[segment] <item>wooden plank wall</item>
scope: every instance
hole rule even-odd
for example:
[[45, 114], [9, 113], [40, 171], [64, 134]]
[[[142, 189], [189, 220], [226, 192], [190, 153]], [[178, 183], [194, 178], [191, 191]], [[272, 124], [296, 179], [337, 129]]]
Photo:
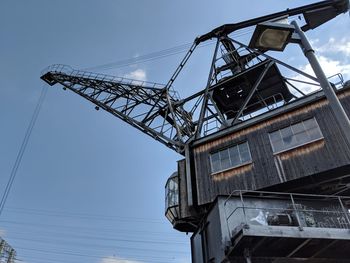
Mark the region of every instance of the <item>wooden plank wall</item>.
[[[308, 105], [303, 106], [290, 112], [274, 117], [266, 121], [258, 123], [229, 135], [202, 144], [193, 148], [195, 178], [197, 190], [198, 204], [201, 205], [209, 203], [213, 201], [217, 195], [227, 195], [238, 189], [243, 190], [256, 190], [295, 179], [315, 174], [339, 167], [343, 166], [350, 165], [350, 151], [344, 139], [341, 135], [341, 131], [325, 98]], [[324, 139], [275, 156], [273, 154], [269, 139], [268, 133], [285, 127], [289, 125], [312, 117], [316, 118], [324, 137]], [[253, 162], [247, 165], [220, 173], [212, 175], [210, 171], [210, 153], [229, 146], [234, 145], [244, 141], [248, 141]], [[350, 116], [350, 91], [348, 90], [339, 95], [341, 101], [349, 116]]]
[[179, 200], [180, 212], [181, 218], [185, 218], [191, 216], [191, 212], [188, 203], [187, 183], [186, 178], [186, 172], [185, 159], [178, 161], [178, 166], [179, 186]]

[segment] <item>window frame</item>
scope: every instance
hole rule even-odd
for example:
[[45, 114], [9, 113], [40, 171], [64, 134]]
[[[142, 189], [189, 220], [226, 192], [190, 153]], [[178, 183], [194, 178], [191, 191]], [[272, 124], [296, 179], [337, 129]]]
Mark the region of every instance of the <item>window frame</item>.
[[[227, 171], [233, 169], [252, 163], [252, 157], [248, 141], [246, 140], [247, 141], [240, 142], [218, 150], [212, 152], [211, 151], [209, 155], [210, 169], [212, 175], [215, 174]], [[231, 165], [232, 163], [230, 153], [230, 149], [236, 147], [237, 147], [240, 163], [223, 169], [220, 167], [222, 166], [221, 161], [220, 152], [227, 151], [228, 151], [229, 158]], [[247, 146], [248, 151], [249, 155], [249, 160], [244, 162], [242, 160], [240, 148], [239, 146], [243, 144], [246, 144]], [[220, 169], [216, 171], [213, 171], [213, 167], [214, 167], [212, 160], [212, 156], [215, 154], [219, 154]]]
[[[324, 138], [322, 131], [315, 117], [310, 118], [306, 119], [305, 119], [301, 121], [293, 123], [289, 125], [273, 131], [269, 132], [268, 135], [271, 147], [272, 147], [273, 155], [277, 155], [281, 153], [289, 151], [312, 143], [318, 141], [323, 140]], [[294, 126], [298, 124], [302, 123], [304, 128], [304, 133], [305, 131], [308, 135], [308, 131], [305, 127], [304, 121], [305, 122], [310, 120], [314, 120], [317, 125], [317, 128], [321, 136], [318, 138], [292, 146], [290, 146], [282, 150], [276, 151], [275, 153], [275, 148], [271, 139], [271, 134], [276, 132], [279, 131], [280, 138], [281, 138], [283, 142], [283, 139], [281, 131], [282, 130], [286, 128], [290, 127], [290, 128], [292, 132], [292, 139], [293, 139], [297, 138], [295, 137], [296, 133], [294, 132], [293, 127]]]

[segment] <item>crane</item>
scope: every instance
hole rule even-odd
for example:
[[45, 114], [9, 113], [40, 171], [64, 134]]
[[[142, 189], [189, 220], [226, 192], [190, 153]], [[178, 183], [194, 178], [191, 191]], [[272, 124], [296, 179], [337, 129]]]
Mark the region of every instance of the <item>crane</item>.
[[[185, 154], [185, 146], [192, 141], [207, 135], [212, 132], [238, 124], [248, 114], [255, 112], [263, 106], [270, 107], [279, 103], [286, 103], [297, 97], [288, 90], [297, 86], [291, 84], [280, 72], [276, 65], [278, 61], [261, 52], [231, 38], [230, 34], [246, 28], [252, 27], [259, 23], [287, 16], [303, 16], [305, 21], [302, 31], [315, 28], [336, 16], [348, 10], [348, 1], [340, 0], [329, 0], [279, 12], [258, 18], [232, 24], [223, 25], [201, 36], [197, 37], [170, 79], [166, 85], [115, 77], [103, 74], [77, 70], [65, 65], [53, 65], [44, 70], [41, 79], [50, 85], [59, 84], [72, 91], [95, 104], [97, 109], [101, 108], [117, 117], [181, 154]], [[216, 44], [206, 88], [182, 100], [171, 86], [198, 45], [210, 39], [216, 39]], [[281, 62], [279, 63], [315, 81], [313, 77]], [[265, 86], [261, 84], [262, 79], [269, 79], [269, 83]], [[214, 123], [215, 128], [210, 127]]]
[[[316, 247], [313, 243], [322, 245], [311, 257], [308, 252], [301, 255], [304, 260], [321, 257], [339, 259], [338, 250], [329, 247], [338, 242], [348, 242], [345, 228], [329, 233], [315, 221], [324, 222], [321, 213], [326, 213], [327, 220], [334, 218], [341, 212], [346, 222], [350, 224], [348, 213], [339, 196], [339, 206], [334, 206], [334, 197], [324, 196], [331, 191], [341, 192], [347, 187], [350, 165], [347, 145], [342, 140], [337, 124], [330, 130], [324, 122], [333, 118], [322, 91], [306, 94], [304, 87], [321, 87], [319, 79], [267, 54], [267, 48], [256, 47], [254, 37], [260, 26], [272, 25], [288, 31], [279, 35], [281, 40], [302, 41], [299, 29], [304, 32], [316, 28], [340, 14], [349, 11], [349, 0], [328, 0], [237, 23], [222, 25], [203, 35], [197, 37], [167, 83], [161, 84], [128, 79], [74, 69], [64, 65], [53, 65], [44, 70], [41, 79], [52, 86], [59, 84], [95, 104], [96, 109], [103, 109], [184, 156], [178, 163], [177, 170], [168, 179], [165, 187], [166, 203], [165, 215], [177, 231], [194, 233], [191, 238], [192, 262], [232, 262], [237, 259], [241, 262], [252, 262], [251, 258], [256, 257], [258, 262], [276, 262], [280, 259], [298, 257], [301, 250]], [[197, 47], [202, 43], [212, 39], [216, 42], [205, 87], [186, 98], [181, 98], [173, 88], [173, 84]], [[334, 92], [339, 87], [345, 88], [336, 93], [344, 101], [350, 98], [349, 86], [344, 81], [340, 73], [325, 81], [328, 88]], [[247, 44], [240, 41], [233, 35], [250, 28], [255, 28], [251, 42]], [[310, 210], [306, 214], [305, 206], [295, 202], [291, 191], [297, 188], [303, 196], [297, 199], [308, 198], [306, 204]], [[281, 22], [291, 17], [295, 18], [291, 25]], [[329, 215], [329, 207], [336, 207], [333, 217]], [[318, 193], [319, 202], [309, 193]], [[251, 197], [247, 208], [243, 202]], [[345, 252], [350, 251], [345, 247], [339, 246]], [[249, 232], [252, 226], [259, 230]], [[276, 188], [284, 193], [273, 192]], [[315, 215], [312, 221], [310, 213]]]

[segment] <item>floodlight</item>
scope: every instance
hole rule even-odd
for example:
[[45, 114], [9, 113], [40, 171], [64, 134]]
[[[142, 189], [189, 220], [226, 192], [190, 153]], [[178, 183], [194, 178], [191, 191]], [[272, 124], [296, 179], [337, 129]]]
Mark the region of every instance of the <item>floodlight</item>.
[[248, 47], [268, 50], [283, 51], [285, 47], [289, 42], [295, 29], [294, 26], [288, 24], [272, 22], [265, 22], [257, 25], [254, 32]]

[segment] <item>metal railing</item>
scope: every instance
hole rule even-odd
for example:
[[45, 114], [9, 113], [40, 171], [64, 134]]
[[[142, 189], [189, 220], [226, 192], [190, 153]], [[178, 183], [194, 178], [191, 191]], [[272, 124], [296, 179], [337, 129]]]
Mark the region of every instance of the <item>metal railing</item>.
[[[131, 79], [123, 77], [119, 77], [101, 73], [98, 73], [81, 70], [77, 70], [67, 65], [59, 64], [55, 64], [50, 66], [49, 66], [42, 71], [42, 75], [43, 75], [49, 72], [55, 74], [65, 74], [63, 75], [92, 79], [101, 81], [112, 82], [123, 84], [131, 86], [137, 86], [145, 88], [154, 89], [164, 89], [166, 84], [163, 84], [135, 79]], [[171, 97], [174, 101], [179, 101], [180, 99], [179, 93], [172, 88], [170, 88], [169, 93]]]
[[235, 191], [224, 201], [224, 210], [226, 217], [226, 221], [229, 232], [230, 238], [243, 227], [249, 227], [250, 225], [263, 226], [296, 227], [302, 230], [305, 228], [323, 228], [350, 229], [350, 214], [347, 207], [350, 203], [350, 197], [304, 194], [285, 193], [250, 191]]
[[84, 77], [92, 79], [104, 81], [108, 81], [122, 83], [130, 85], [135, 85], [144, 87], [148, 87], [161, 89], [165, 87], [165, 85], [163, 84], [151, 82], [140, 80], [132, 79], [121, 77], [114, 76], [101, 73], [98, 73], [81, 70], [74, 69], [71, 67], [67, 65], [59, 64], [55, 64], [49, 66], [42, 71], [42, 75], [43, 75], [48, 72], [68, 75], [69, 76]]

